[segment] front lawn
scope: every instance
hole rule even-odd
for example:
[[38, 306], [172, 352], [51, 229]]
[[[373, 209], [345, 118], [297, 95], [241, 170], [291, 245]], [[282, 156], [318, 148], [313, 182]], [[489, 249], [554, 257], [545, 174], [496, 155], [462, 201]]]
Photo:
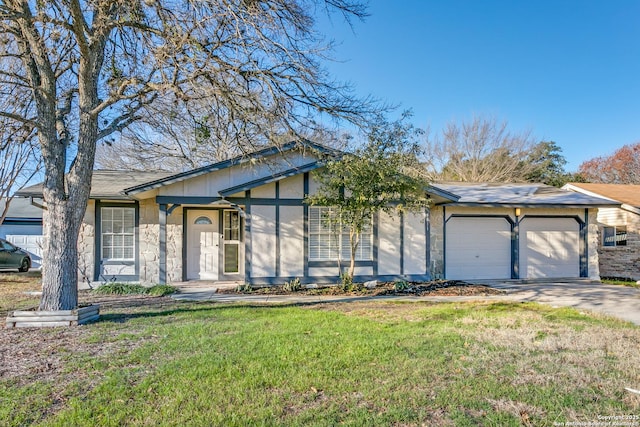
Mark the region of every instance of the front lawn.
[[40, 296], [26, 293], [29, 292], [38, 292], [42, 290], [41, 277], [41, 273], [35, 269], [27, 273], [20, 273], [0, 271], [0, 320], [3, 321], [9, 311], [16, 310], [25, 309], [37, 306], [40, 300]]
[[0, 330], [0, 355], [5, 362], [0, 368], [0, 425], [164, 425], [382, 425], [551, 425], [564, 421], [596, 422], [599, 416], [640, 414], [640, 396], [624, 391], [624, 387], [640, 388], [640, 328], [619, 321], [591, 317], [570, 309], [555, 309], [536, 304], [474, 303], [447, 304], [366, 302], [296, 306], [239, 306], [210, 303], [177, 303], [165, 297], [144, 300], [144, 305], [123, 297], [105, 303], [101, 322], [75, 328], [40, 330]]

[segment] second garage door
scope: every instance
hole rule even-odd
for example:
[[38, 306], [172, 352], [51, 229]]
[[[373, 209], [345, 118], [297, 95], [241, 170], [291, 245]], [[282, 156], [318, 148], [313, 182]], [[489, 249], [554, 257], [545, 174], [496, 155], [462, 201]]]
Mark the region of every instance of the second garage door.
[[511, 225], [505, 218], [485, 217], [452, 217], [446, 223], [446, 242], [445, 246], [446, 268], [446, 278], [458, 280], [481, 279], [511, 279]]
[[580, 235], [578, 222], [572, 218], [524, 218], [520, 224], [520, 278], [575, 278], [580, 277]]

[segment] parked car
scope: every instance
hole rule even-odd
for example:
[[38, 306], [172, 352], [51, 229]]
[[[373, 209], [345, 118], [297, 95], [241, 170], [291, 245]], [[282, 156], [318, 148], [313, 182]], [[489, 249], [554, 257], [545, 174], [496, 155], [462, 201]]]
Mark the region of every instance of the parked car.
[[27, 272], [32, 265], [32, 261], [29, 253], [5, 240], [0, 238], [0, 269], [16, 269], [20, 272]]

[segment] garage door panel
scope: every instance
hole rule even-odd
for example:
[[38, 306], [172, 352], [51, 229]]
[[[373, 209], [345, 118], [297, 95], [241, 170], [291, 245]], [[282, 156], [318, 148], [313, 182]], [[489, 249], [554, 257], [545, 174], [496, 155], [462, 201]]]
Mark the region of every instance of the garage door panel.
[[572, 218], [524, 218], [520, 225], [520, 265], [522, 278], [547, 278], [580, 277], [579, 254], [580, 249], [579, 224]]
[[479, 279], [506, 279], [511, 277], [511, 225], [503, 218], [471, 217], [452, 217], [447, 223], [446, 250], [446, 275], [448, 279], [462, 280]]

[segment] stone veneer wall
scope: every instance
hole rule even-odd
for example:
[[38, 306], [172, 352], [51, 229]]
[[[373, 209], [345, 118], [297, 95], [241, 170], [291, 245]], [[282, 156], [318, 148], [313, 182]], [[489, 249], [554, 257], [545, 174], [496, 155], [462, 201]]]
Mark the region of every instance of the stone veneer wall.
[[588, 277], [593, 280], [600, 280], [600, 271], [598, 247], [599, 242], [599, 238], [597, 218], [598, 208], [588, 209], [588, 235], [587, 239], [588, 243], [587, 249], [588, 259]]
[[78, 239], [78, 285], [79, 289], [88, 289], [94, 280], [95, 262], [95, 200], [89, 200], [83, 221], [80, 227]]
[[183, 235], [183, 210], [182, 207], [175, 209], [167, 219], [167, 283], [182, 282], [182, 257]]
[[430, 269], [429, 273], [433, 279], [442, 279], [444, 270], [444, 235], [443, 208], [440, 206], [431, 207], [429, 214], [430, 228]]
[[[601, 242], [598, 242], [600, 255], [600, 273], [602, 277], [614, 277], [640, 280], [640, 215], [619, 208], [617, 217], [619, 220], [614, 222], [603, 220], [601, 225], [613, 226], [620, 225], [626, 225], [627, 229], [627, 246], [607, 247], [601, 246]], [[602, 228], [598, 231], [602, 232]]]
[[139, 208], [139, 246], [138, 250], [139, 254], [139, 278], [141, 283], [148, 285], [158, 283], [159, 273], [159, 209], [157, 204], [151, 199], [140, 201]]
[[[139, 246], [140, 268], [140, 283], [147, 285], [153, 285], [159, 283], [159, 206], [151, 199], [140, 201]], [[182, 234], [183, 208], [177, 208], [167, 218], [167, 283], [182, 282]]]

